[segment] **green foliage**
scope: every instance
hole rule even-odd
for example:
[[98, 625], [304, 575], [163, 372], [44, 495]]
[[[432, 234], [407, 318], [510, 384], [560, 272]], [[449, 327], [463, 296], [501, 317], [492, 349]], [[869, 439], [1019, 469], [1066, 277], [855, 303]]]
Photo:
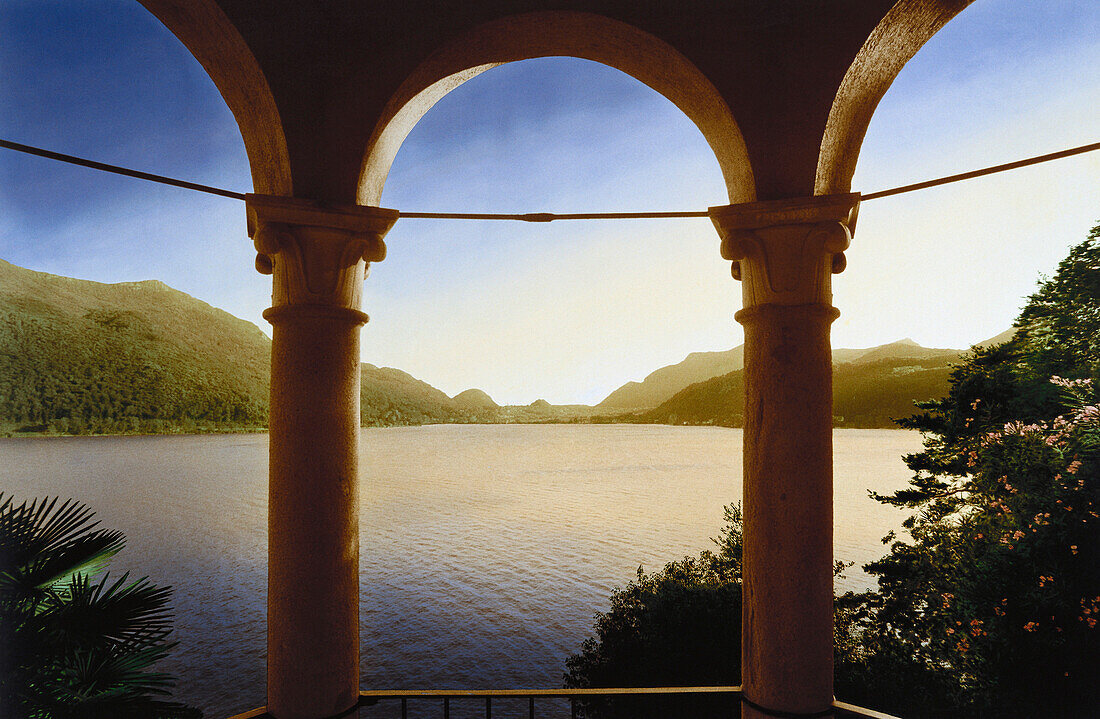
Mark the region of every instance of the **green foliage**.
[[1022, 344], [1028, 347], [1033, 355], [1028, 365], [1033, 377], [1041, 379], [1056, 375], [1073, 376], [1080, 373], [1094, 378], [1100, 371], [1100, 262], [1100, 224], [1091, 230], [1087, 239], [1073, 248], [1059, 266], [1054, 277], [1044, 281], [1038, 292], [1032, 295], [1017, 321], [1018, 336]]
[[951, 374], [951, 387], [945, 398], [920, 405], [924, 412], [902, 423], [925, 433], [924, 451], [905, 458], [915, 475], [908, 488], [878, 500], [916, 511], [904, 524], [909, 538], [887, 537], [891, 552], [866, 568], [879, 579], [878, 592], [846, 597], [849, 620], [838, 642], [838, 694], [847, 700], [909, 716], [1089, 716], [1100, 703], [1100, 688], [1094, 680], [1100, 667], [1100, 415], [1093, 383], [1097, 371], [1100, 312], [1100, 226], [1062, 262], [1055, 277], [1045, 281], [1018, 318], [1016, 337], [1003, 345], [972, 351]]
[[[726, 508], [727, 525], [717, 540], [718, 553], [708, 551], [667, 564], [661, 571], [648, 574], [639, 566], [637, 578], [612, 594], [609, 612], [595, 615], [595, 636], [584, 641], [580, 653], [567, 659], [566, 687], [622, 687], [728, 685], [740, 684], [741, 548], [741, 512], [738, 504]], [[683, 697], [657, 698], [650, 696], [585, 700], [585, 716], [606, 717], [729, 716], [733, 710], [730, 697]]]
[[16, 719], [88, 719], [106, 717], [161, 719], [196, 719], [202, 712], [162, 698], [170, 693], [172, 679], [151, 669], [174, 645], [166, 641], [171, 629], [168, 607], [170, 589], [157, 587], [144, 578], [133, 582], [126, 574], [112, 581], [107, 575], [91, 578], [124, 546], [121, 533], [96, 528], [90, 509], [70, 500], [59, 504], [57, 499], [19, 504], [0, 493], [0, 716]]
[[[899, 423], [924, 433], [924, 451], [905, 457], [915, 475], [906, 489], [876, 499], [915, 512], [904, 522], [907, 538], [885, 537], [890, 553], [865, 568], [878, 577], [878, 590], [838, 597], [835, 604], [836, 694], [842, 700], [908, 717], [1094, 717], [1100, 702], [1100, 479], [1100, 407], [1096, 385], [1100, 361], [1100, 226], [1096, 227], [1029, 300], [1017, 322], [1015, 336], [1003, 344], [971, 350], [949, 373], [939, 357], [910, 357], [911, 371], [899, 373], [880, 360], [836, 368], [840, 389], [850, 380], [854, 389], [876, 372], [900, 375], [940, 372], [949, 383], [942, 399], [918, 403], [922, 412]], [[731, 513], [717, 553], [678, 561], [615, 592], [609, 613], [597, 615], [596, 633], [568, 663], [567, 686], [589, 686], [736, 683], [739, 636], [726, 630], [740, 625], [740, 515]], [[693, 394], [737, 402], [739, 371], [692, 387], [678, 395], [682, 420], [692, 420]], [[690, 715], [682, 706], [591, 702], [596, 716]], [[739, 405], [728, 404], [725, 416], [735, 417]], [[713, 705], [697, 713], [719, 712]]]
[[0, 423], [10, 430], [76, 434], [190, 431], [263, 426], [267, 422], [269, 341], [256, 327], [155, 281], [106, 285], [32, 272], [0, 261]]
[[[957, 360], [959, 355], [951, 351], [926, 350], [931, 356], [874, 358], [863, 361], [834, 364], [833, 385], [835, 427], [892, 427], [894, 419], [912, 411], [914, 401], [942, 395], [947, 388], [950, 369], [949, 362]], [[744, 370], [739, 370], [688, 386], [657, 407], [636, 417], [636, 421], [676, 424], [699, 424], [738, 427], [743, 425], [744, 407]]]
[[[34, 272], [0, 261], [0, 433], [111, 434], [222, 431], [266, 427], [269, 408], [270, 341], [257, 327], [155, 281], [109, 285]], [[361, 379], [361, 417], [364, 425], [380, 426], [462, 421], [466, 419], [493, 419], [462, 410], [447, 395], [399, 370], [363, 364]]]

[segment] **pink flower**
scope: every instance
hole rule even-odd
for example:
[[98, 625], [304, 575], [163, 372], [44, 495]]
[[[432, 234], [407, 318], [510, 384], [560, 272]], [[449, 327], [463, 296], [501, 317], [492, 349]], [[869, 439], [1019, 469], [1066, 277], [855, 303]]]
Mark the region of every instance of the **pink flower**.
[[1067, 379], [1057, 376], [1053, 376], [1049, 381], [1053, 384], [1066, 388], [1074, 388], [1078, 387], [1085, 388], [1091, 387], [1091, 379], [1084, 378], [1080, 379]]

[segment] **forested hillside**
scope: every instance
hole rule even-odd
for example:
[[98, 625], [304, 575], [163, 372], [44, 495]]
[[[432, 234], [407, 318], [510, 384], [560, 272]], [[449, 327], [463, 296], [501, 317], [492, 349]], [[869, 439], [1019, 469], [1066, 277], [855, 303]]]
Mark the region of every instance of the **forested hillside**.
[[[26, 432], [74, 434], [91, 433], [217, 431], [266, 427], [268, 412], [270, 339], [256, 326], [156, 281], [104, 284], [31, 271], [0, 261], [0, 433]], [[741, 426], [743, 409], [743, 347], [727, 351], [692, 353], [681, 363], [656, 370], [640, 383], [627, 383], [597, 406], [552, 406], [544, 401], [502, 408], [481, 390], [466, 390], [454, 398], [398, 369], [361, 365], [361, 420], [366, 427], [449, 422], [535, 422], [616, 421]], [[834, 351], [834, 416], [841, 427], [893, 427], [892, 419], [912, 413], [912, 402], [942, 395], [948, 386], [949, 363], [958, 359], [957, 351], [924, 348], [908, 339], [871, 349]]]
[[[104, 284], [36, 272], [0, 261], [0, 432], [102, 433], [219, 431], [265, 427], [268, 422], [270, 341], [256, 326], [156, 281]], [[363, 364], [361, 413], [365, 425], [380, 425], [459, 421], [465, 416], [447, 395], [399, 370]]]
[[641, 382], [628, 382], [610, 394], [596, 406], [597, 411], [608, 412], [625, 411], [654, 408], [688, 386], [743, 368], [743, 345], [727, 351], [691, 353], [679, 363], [659, 368], [651, 373]]
[[364, 426], [382, 426], [439, 423], [462, 421], [466, 418], [455, 401], [440, 390], [398, 369], [386, 367], [381, 368], [365, 363], [361, 366], [361, 418]]
[[0, 261], [0, 421], [7, 429], [75, 433], [159, 431], [258, 426], [266, 425], [268, 402], [269, 339], [256, 327], [156, 281], [107, 285], [35, 272]]
[[[868, 351], [851, 361], [834, 364], [833, 386], [834, 404], [834, 423], [836, 427], [895, 428], [893, 420], [913, 414], [914, 402], [942, 396], [949, 384], [950, 364], [960, 359], [957, 351], [925, 348], [903, 341]], [[744, 379], [742, 369], [687, 387], [659, 406], [636, 417], [635, 421], [675, 424], [710, 424], [726, 426], [742, 426], [744, 410]]]

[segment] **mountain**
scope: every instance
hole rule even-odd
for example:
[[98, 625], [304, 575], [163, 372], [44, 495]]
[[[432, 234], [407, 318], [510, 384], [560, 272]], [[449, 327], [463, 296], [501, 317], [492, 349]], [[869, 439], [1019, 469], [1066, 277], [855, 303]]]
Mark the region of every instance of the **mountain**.
[[[106, 433], [202, 431], [265, 427], [268, 413], [270, 339], [255, 326], [157, 281], [104, 284], [27, 270], [0, 260], [0, 432]], [[361, 417], [365, 426], [451, 422], [643, 421], [703, 424], [738, 424], [743, 410], [743, 346], [726, 351], [693, 353], [677, 364], [656, 370], [640, 382], [626, 383], [594, 408], [577, 405], [557, 406], [540, 399], [530, 405], [499, 407], [483, 390], [469, 389], [453, 397], [400, 370], [366, 364], [361, 367]], [[941, 396], [946, 389], [950, 362], [958, 358], [958, 350], [925, 348], [908, 339], [872, 348], [834, 350], [835, 415], [840, 426], [892, 426], [889, 419], [911, 414], [913, 400]], [[1011, 337], [1011, 330], [980, 344], [991, 344]]]
[[[902, 340], [863, 350], [836, 350], [833, 354], [833, 364], [849, 363], [858, 364], [864, 364], [886, 359], [893, 360], [941, 358], [948, 357], [957, 359], [961, 350], [951, 349], [926, 348], [907, 338]], [[841, 359], [841, 354], [850, 352], [857, 352], [849, 359]]]
[[974, 346], [984, 348], [1003, 343], [1008, 341], [1013, 338], [1016, 332], [1016, 328], [1012, 327], [991, 338], [975, 344]]
[[270, 341], [257, 327], [156, 281], [104, 284], [31, 271], [0, 260], [0, 423], [10, 428], [49, 429], [65, 433], [185, 430], [219, 426], [254, 426], [266, 424]]
[[500, 407], [487, 393], [479, 389], [468, 389], [456, 395], [452, 398], [455, 404], [459, 407], [466, 410], [473, 410], [496, 409]]
[[378, 426], [442, 423], [464, 420], [464, 416], [457, 404], [445, 393], [401, 370], [364, 363], [361, 367], [361, 417], [363, 425]]
[[[899, 365], [890, 359], [864, 363], [845, 363], [834, 367], [834, 425], [840, 427], [895, 428], [894, 419], [909, 416], [915, 412], [914, 401], [942, 397], [947, 391], [951, 366], [941, 358], [910, 360], [911, 364]], [[744, 402], [744, 384], [743, 369], [690, 386], [657, 407], [638, 416], [636, 421], [675, 424], [713, 424], [725, 426], [741, 426], [743, 422]]]
[[[913, 402], [941, 397], [946, 394], [952, 363], [958, 360], [961, 351], [921, 347], [911, 340], [904, 340], [863, 351], [841, 350], [848, 361], [836, 363], [833, 371], [834, 424], [839, 427], [895, 427], [893, 420], [914, 414]], [[744, 410], [744, 370], [737, 370], [687, 387], [657, 407], [638, 415], [636, 421], [675, 424], [714, 424], [726, 426], [742, 426]]]
[[726, 351], [690, 353], [681, 363], [660, 368], [651, 373], [641, 382], [629, 382], [611, 393], [596, 406], [596, 410], [606, 412], [645, 409], [655, 407], [690, 385], [743, 368], [743, 345]]
[[[595, 407], [596, 411], [606, 414], [641, 411], [654, 409], [691, 385], [718, 377], [744, 368], [744, 346], [740, 345], [728, 351], [692, 353], [680, 363], [655, 370], [641, 382], [629, 382], [611, 393]], [[865, 349], [834, 349], [832, 353], [834, 366], [846, 363], [868, 363], [883, 359], [905, 359], [958, 358], [959, 350], [926, 348], [907, 338], [893, 343]]]
[[[267, 422], [269, 390], [270, 339], [255, 326], [157, 281], [105, 284], [28, 270], [0, 260], [0, 430], [98, 433], [190, 431], [264, 427]], [[405, 424], [462, 419], [462, 412], [447, 395], [399, 370], [362, 365], [362, 416], [365, 424]]]

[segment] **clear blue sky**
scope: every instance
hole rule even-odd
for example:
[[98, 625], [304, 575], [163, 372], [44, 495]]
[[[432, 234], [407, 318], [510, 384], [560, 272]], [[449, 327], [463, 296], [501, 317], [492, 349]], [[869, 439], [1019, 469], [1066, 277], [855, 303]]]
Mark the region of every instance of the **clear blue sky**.
[[[718, 255], [716, 235], [707, 220], [529, 225], [402, 220], [388, 236], [389, 258], [372, 270], [363, 305], [373, 319], [363, 332], [363, 361], [402, 368], [452, 394], [476, 385], [503, 403], [598, 401], [615, 387], [694, 351], [730, 348], [743, 338], [731, 315], [740, 307], [740, 288]], [[382, 203], [402, 210], [539, 211], [700, 209], [726, 201], [716, 161], [693, 124], [661, 96], [617, 71], [586, 61], [558, 58], [506, 65], [479, 76], [445, 97], [418, 125], [400, 149]], [[846, 272], [834, 279], [834, 301], [843, 314], [834, 326], [834, 346], [870, 346], [908, 336], [928, 346], [962, 347], [1007, 329], [1040, 273], [1049, 271], [1100, 217], [1100, 152], [1016, 172], [864, 204]], [[243, 144], [235, 123], [213, 85], [185, 48], [135, 1], [71, 2], [4, 0], [0, 7], [0, 138], [240, 191], [251, 190]], [[853, 188], [865, 192], [1098, 141], [1100, 130], [1100, 2], [979, 0], [940, 32], [907, 66], [879, 106], [864, 145]], [[241, 203], [0, 151], [0, 258], [32, 269], [107, 282], [156, 278], [268, 329], [259, 314], [269, 303], [270, 279], [254, 273]]]

